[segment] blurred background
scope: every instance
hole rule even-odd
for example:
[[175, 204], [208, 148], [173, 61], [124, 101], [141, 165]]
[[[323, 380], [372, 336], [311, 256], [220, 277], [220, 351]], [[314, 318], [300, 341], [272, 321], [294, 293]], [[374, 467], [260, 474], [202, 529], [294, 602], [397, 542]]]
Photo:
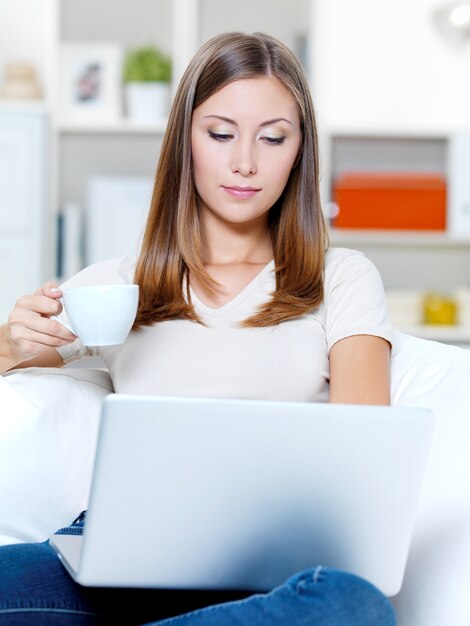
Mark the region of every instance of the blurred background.
[[470, 1], [413, 0], [239, 0], [235, 3], [218, 0], [1, 0], [0, 13], [0, 315], [5, 321], [18, 295], [32, 292], [46, 280], [63, 281], [87, 265], [101, 259], [137, 253], [170, 102], [185, 66], [200, 44], [215, 34], [228, 30], [263, 31], [279, 37], [297, 53], [308, 75], [318, 118], [323, 206], [330, 226], [332, 244], [362, 250], [377, 266], [384, 281], [393, 322], [400, 331], [470, 347]]

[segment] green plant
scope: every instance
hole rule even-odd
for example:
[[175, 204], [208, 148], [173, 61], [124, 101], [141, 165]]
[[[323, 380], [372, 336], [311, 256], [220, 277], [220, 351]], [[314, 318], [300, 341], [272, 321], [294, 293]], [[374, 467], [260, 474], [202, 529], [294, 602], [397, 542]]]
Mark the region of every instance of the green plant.
[[153, 82], [157, 81], [166, 82], [171, 82], [172, 64], [171, 58], [153, 45], [144, 47], [128, 50], [125, 57], [123, 67], [123, 80], [125, 83], [132, 82]]

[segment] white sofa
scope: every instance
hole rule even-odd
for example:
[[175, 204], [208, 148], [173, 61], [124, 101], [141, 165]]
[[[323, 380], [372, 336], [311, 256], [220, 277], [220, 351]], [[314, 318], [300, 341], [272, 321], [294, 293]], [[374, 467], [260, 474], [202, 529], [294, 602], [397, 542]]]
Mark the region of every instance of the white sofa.
[[[436, 429], [402, 589], [392, 600], [396, 608], [399, 626], [470, 626], [470, 455], [468, 451], [470, 440], [470, 351], [396, 332], [392, 357], [392, 404], [428, 407], [436, 411]], [[4, 374], [0, 379], [0, 544], [43, 540], [59, 527], [69, 523], [78, 512], [86, 508], [102, 399], [113, 390], [108, 373], [100, 369], [63, 368], [59, 370], [31, 368]]]

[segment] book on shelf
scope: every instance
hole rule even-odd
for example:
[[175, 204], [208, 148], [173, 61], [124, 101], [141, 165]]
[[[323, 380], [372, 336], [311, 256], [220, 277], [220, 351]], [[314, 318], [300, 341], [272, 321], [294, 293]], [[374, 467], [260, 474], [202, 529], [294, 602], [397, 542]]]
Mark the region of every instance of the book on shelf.
[[103, 260], [127, 255], [136, 256], [139, 249], [150, 205], [153, 186], [153, 178], [144, 176], [93, 176], [89, 180], [87, 192], [87, 201], [85, 215], [85, 260], [87, 265]]
[[439, 173], [399, 172], [344, 172], [336, 177], [333, 187], [333, 201], [337, 208], [337, 213], [333, 220], [333, 226], [337, 228], [368, 229], [385, 230], [444, 231], [446, 227], [446, 178]]
[[67, 202], [58, 214], [58, 244], [57, 267], [57, 276], [62, 280], [66, 280], [81, 270], [84, 266], [83, 247], [83, 212], [81, 207], [78, 203], [72, 202]]

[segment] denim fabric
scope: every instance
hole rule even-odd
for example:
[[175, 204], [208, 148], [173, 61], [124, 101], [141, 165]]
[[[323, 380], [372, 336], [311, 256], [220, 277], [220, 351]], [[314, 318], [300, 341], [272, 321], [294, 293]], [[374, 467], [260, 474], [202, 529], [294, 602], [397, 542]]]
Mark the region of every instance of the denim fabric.
[[[17, 544], [0, 547], [0, 626], [104, 626], [119, 623], [129, 626], [262, 626], [394, 626], [396, 622], [391, 603], [375, 587], [358, 577], [338, 570], [317, 567], [298, 573], [267, 594], [251, 594], [247, 592], [223, 592], [172, 590], [88, 588], [76, 584], [68, 574], [47, 542], [29, 544]], [[82, 515], [69, 527], [59, 530], [61, 534], [82, 532], [84, 520]], [[124, 611], [132, 616], [125, 620]]]
[[298, 573], [267, 594], [256, 594], [244, 599], [211, 606], [171, 618], [149, 623], [147, 626], [240, 626], [261, 626], [265, 625], [274, 626], [392, 626], [396, 624], [395, 615], [388, 600], [374, 587], [362, 579], [342, 571], [318, 567]]

